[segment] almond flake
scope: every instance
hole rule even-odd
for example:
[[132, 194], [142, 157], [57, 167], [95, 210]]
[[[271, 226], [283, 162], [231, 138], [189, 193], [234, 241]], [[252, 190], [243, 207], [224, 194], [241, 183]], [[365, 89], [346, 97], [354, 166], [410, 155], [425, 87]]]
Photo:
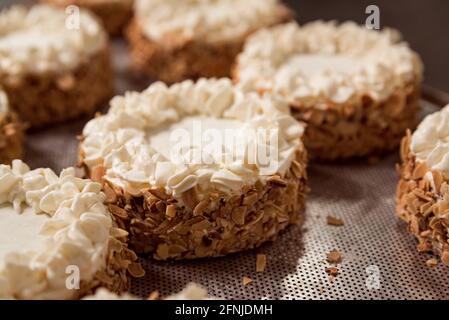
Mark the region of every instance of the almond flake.
[[344, 224], [343, 220], [340, 219], [330, 215], [328, 215], [327, 218], [327, 223], [328, 225], [337, 226], [343, 226]]
[[252, 283], [253, 280], [251, 278], [244, 276], [242, 281], [245, 286], [251, 283]]
[[256, 261], [256, 272], [264, 272], [266, 265], [267, 259], [265, 254], [257, 254]]

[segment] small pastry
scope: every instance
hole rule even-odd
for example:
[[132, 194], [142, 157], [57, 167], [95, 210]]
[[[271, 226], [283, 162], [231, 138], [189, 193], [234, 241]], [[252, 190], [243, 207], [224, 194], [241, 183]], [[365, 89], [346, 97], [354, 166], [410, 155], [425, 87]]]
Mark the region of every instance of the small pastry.
[[289, 102], [294, 117], [308, 125], [303, 139], [311, 157], [320, 160], [342, 160], [355, 157], [376, 156], [397, 147], [407, 128], [414, 128], [419, 107], [419, 97], [422, 74], [422, 67], [419, 57], [400, 38], [397, 32], [388, 29], [381, 31], [370, 30], [351, 22], [340, 24], [318, 21], [300, 27], [294, 22], [259, 31], [248, 39], [234, 69], [234, 79], [246, 89], [261, 92], [271, 92], [282, 95]]
[[201, 79], [195, 83], [189, 80], [168, 87], [159, 81], [141, 93], [131, 92], [113, 99], [108, 113], [89, 122], [84, 128], [80, 151], [80, 161], [94, 181], [102, 181], [113, 210], [122, 221], [119, 225], [130, 232], [130, 246], [140, 253], [153, 255], [156, 259], [188, 259], [223, 255], [256, 247], [277, 237], [278, 233], [289, 225], [301, 221], [307, 192], [306, 179], [306, 154], [301, 139], [303, 128], [289, 113], [288, 105], [284, 101], [268, 95], [261, 97], [255, 93], [246, 94], [232, 84], [229, 79]]

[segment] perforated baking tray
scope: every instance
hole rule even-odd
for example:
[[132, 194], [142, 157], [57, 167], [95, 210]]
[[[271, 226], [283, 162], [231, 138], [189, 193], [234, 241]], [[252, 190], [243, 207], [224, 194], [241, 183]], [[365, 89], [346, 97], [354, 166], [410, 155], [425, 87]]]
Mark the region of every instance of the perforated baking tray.
[[[394, 198], [397, 179], [395, 164], [399, 161], [395, 152], [374, 165], [361, 162], [337, 165], [312, 164], [309, 170], [310, 184], [312, 191], [308, 199], [305, 224], [301, 227], [290, 227], [274, 242], [255, 250], [220, 258], [181, 262], [162, 262], [150, 260], [141, 260], [147, 272], [145, 277], [134, 282], [132, 292], [143, 297], [157, 289], [164, 296], [178, 291], [190, 282], [196, 282], [206, 287], [213, 296], [227, 299], [449, 299], [449, 268], [440, 265], [433, 269], [427, 268], [425, 262], [430, 256], [417, 253], [415, 240], [406, 231], [406, 227], [394, 214]], [[26, 160], [33, 167], [45, 166], [57, 170], [76, 164], [77, 143], [76, 135], [80, 133], [86, 120], [33, 133], [28, 136]], [[131, 75], [128, 70], [128, 62], [124, 43], [117, 41], [114, 45], [114, 62], [117, 74], [117, 94], [131, 89], [140, 90], [150, 84]], [[342, 263], [338, 266], [339, 274], [332, 281], [324, 269], [330, 265], [325, 262], [327, 253], [335, 248], [344, 255]], [[256, 253], [266, 253], [268, 263], [264, 273], [255, 273]], [[326, 218], [329, 214], [345, 221], [341, 227], [327, 225]], [[436, 106], [424, 102], [426, 113], [436, 110]], [[242, 280], [245, 275], [254, 281], [244, 287]]]

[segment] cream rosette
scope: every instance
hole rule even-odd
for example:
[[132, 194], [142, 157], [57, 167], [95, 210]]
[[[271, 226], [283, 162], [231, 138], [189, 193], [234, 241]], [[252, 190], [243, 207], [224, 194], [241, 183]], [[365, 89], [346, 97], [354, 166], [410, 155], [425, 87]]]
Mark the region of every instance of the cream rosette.
[[427, 116], [421, 123], [413, 134], [411, 139], [410, 150], [415, 156], [418, 163], [424, 163], [429, 169], [439, 171], [445, 179], [449, 179], [449, 105], [439, 111]]
[[[106, 268], [109, 245], [114, 230], [111, 216], [104, 205], [105, 196], [101, 191], [101, 185], [88, 180], [84, 180], [76, 177], [73, 168], [63, 170], [59, 176], [49, 169], [30, 170], [28, 166], [19, 160], [14, 160], [12, 166], [0, 165], [0, 249], [0, 298], [23, 299], [66, 299], [78, 297], [84, 286], [94, 280], [96, 273]], [[78, 277], [71, 282], [69, 276]]]

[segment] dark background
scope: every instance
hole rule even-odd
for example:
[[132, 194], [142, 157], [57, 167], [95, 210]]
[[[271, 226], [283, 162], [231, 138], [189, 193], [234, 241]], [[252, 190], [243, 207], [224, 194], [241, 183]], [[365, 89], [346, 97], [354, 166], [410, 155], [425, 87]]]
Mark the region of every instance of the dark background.
[[[430, 85], [443, 90], [449, 93], [449, 0], [372, 0], [368, 1], [362, 0], [283, 0], [297, 12], [296, 16], [299, 22], [303, 23], [319, 19], [328, 20], [334, 19], [340, 21], [352, 20], [364, 24], [367, 17], [365, 10], [367, 6], [373, 4], [378, 6], [380, 10], [380, 19], [381, 27], [389, 26], [400, 30], [405, 40], [409, 42], [412, 48], [420, 54], [424, 62], [425, 68], [425, 82]], [[0, 0], [0, 5], [21, 2], [31, 2], [24, 0]]]

